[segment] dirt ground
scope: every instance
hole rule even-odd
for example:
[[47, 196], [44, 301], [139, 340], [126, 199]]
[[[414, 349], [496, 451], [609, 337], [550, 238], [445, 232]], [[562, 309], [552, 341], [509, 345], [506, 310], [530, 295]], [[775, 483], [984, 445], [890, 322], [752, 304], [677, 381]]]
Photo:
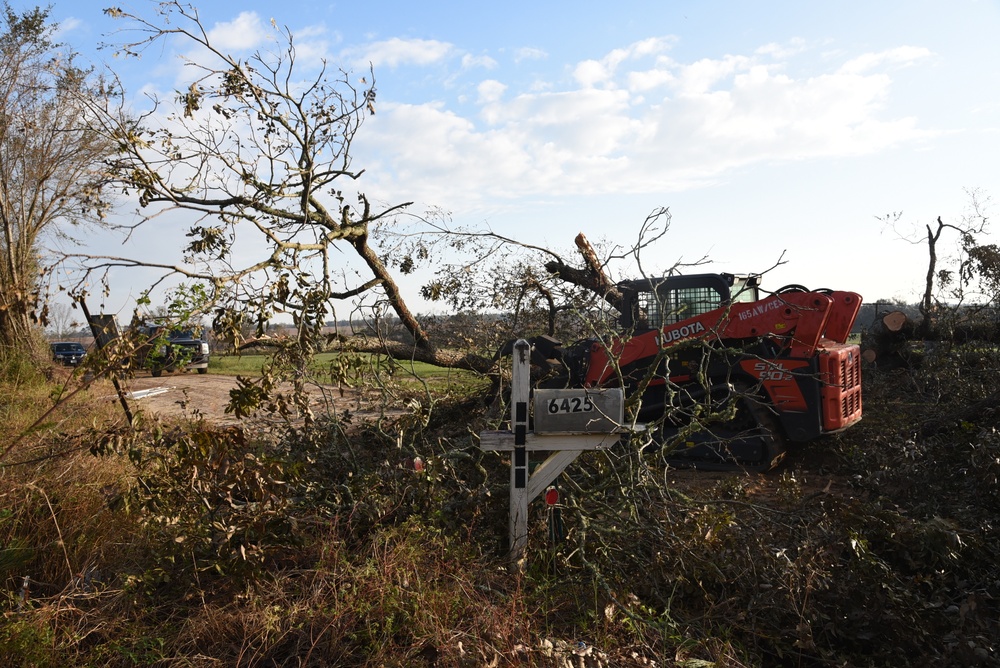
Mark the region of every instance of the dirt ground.
[[235, 385], [235, 378], [227, 376], [201, 375], [194, 373], [164, 375], [156, 379], [147, 374], [139, 375], [123, 382], [123, 388], [130, 398], [130, 402], [134, 410], [143, 411], [167, 417], [182, 416], [196, 409], [212, 422], [236, 422], [232, 416], [225, 413], [225, 408], [229, 400], [229, 392]]
[[[134, 411], [144, 411], [168, 418], [200, 415], [210, 422], [221, 424], [232, 424], [239, 421], [235, 416], [224, 411], [230, 400], [230, 391], [237, 386], [235, 377], [224, 375], [185, 373], [164, 374], [157, 379], [144, 372], [122, 383]], [[366, 408], [357, 389], [345, 388], [342, 394], [339, 389], [332, 389], [328, 396], [332, 397], [332, 408], [338, 412], [348, 410], [358, 413], [366, 413]], [[313, 405], [316, 412], [330, 410], [331, 406], [317, 392]]]

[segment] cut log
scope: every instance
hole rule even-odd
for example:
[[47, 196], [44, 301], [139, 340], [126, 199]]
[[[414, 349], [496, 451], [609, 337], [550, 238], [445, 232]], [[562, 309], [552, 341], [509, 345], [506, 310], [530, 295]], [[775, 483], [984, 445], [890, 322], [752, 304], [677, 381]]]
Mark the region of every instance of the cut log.
[[896, 310], [888, 313], [881, 317], [881, 322], [886, 330], [892, 332], [899, 332], [905, 327], [908, 320], [907, 316], [901, 311]]
[[916, 330], [914, 323], [901, 311], [897, 310], [878, 315], [872, 325], [862, 338], [862, 359], [882, 370], [911, 367], [919, 364], [921, 356], [912, 350], [910, 344], [914, 338]]

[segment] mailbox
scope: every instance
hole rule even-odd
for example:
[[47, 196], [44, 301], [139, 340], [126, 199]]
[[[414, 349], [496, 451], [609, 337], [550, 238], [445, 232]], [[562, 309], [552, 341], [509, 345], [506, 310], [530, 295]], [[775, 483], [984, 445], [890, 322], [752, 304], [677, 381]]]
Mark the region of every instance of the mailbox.
[[623, 423], [624, 391], [620, 388], [602, 388], [598, 389], [536, 389], [534, 393], [534, 421], [533, 430], [535, 434], [568, 433], [610, 433], [619, 428]]

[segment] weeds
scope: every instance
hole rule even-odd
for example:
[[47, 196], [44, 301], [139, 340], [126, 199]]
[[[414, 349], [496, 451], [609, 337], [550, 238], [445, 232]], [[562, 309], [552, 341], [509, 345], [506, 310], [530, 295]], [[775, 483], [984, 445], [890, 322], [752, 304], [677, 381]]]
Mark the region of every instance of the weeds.
[[996, 487], [1000, 442], [993, 412], [947, 421], [945, 412], [981, 399], [989, 388], [978, 380], [955, 397], [942, 392], [950, 377], [979, 376], [975, 369], [939, 367], [936, 377], [917, 373], [890, 382], [871, 374], [863, 427], [800, 453], [778, 474], [698, 476], [665, 468], [655, 457], [621, 449], [583, 455], [560, 482], [563, 534], [549, 534], [549, 510], [532, 505], [529, 567], [521, 574], [506, 560], [508, 462], [478, 448], [473, 435], [484, 414], [464, 399], [447, 399], [366, 422], [321, 415], [309, 429], [220, 428], [196, 419], [174, 424], [146, 423], [133, 430], [106, 425], [67, 431], [44, 430], [19, 447], [0, 475], [0, 562], [6, 590], [0, 627], [0, 649], [17, 665], [296, 665], [391, 666], [573, 665], [578, 659], [595, 666], [991, 665], [997, 641]]

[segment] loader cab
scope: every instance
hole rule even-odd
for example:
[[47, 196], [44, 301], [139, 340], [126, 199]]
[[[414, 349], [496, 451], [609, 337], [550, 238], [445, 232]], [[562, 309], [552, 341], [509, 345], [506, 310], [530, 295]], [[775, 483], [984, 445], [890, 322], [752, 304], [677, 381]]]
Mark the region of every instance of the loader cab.
[[623, 328], [639, 331], [659, 329], [731, 304], [758, 301], [760, 275], [736, 275], [723, 273], [683, 275], [627, 281], [617, 284], [624, 297], [624, 305], [620, 323]]

